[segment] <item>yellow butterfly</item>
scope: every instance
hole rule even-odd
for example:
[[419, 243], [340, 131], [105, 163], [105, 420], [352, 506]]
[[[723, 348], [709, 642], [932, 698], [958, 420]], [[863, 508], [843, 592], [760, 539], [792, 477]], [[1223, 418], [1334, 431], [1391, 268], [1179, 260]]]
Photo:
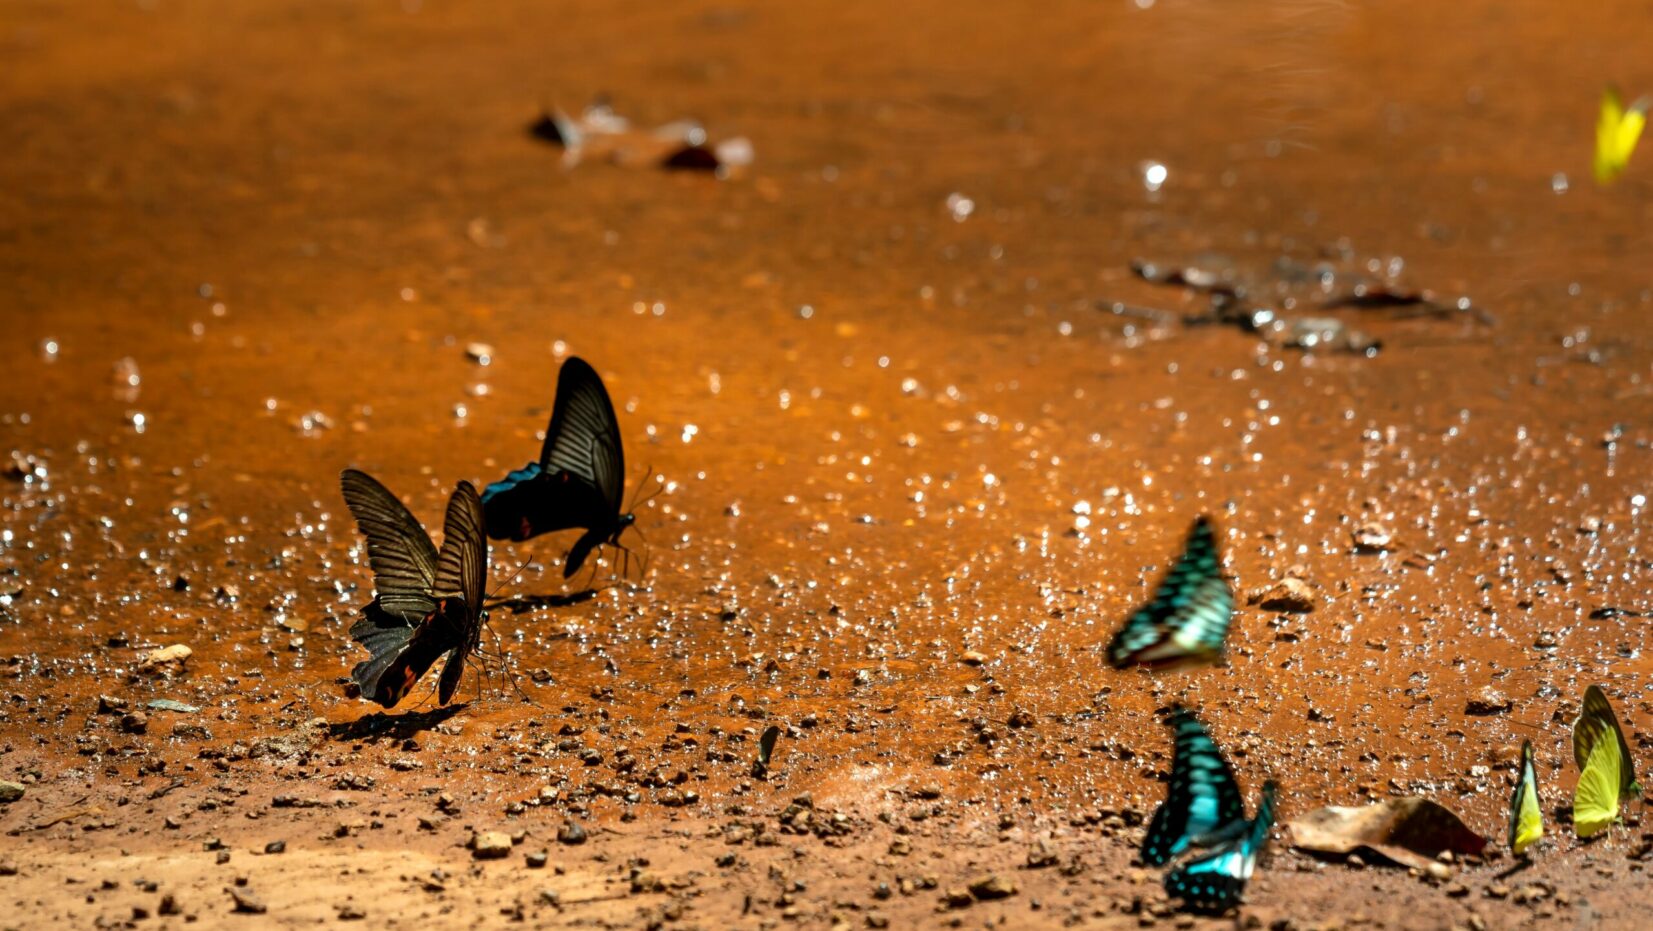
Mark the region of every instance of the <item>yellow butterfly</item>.
[[1598, 123], [1594, 168], [1595, 179], [1600, 186], [1610, 184], [1624, 171], [1646, 124], [1650, 101], [1647, 97], [1640, 98], [1627, 109], [1623, 105], [1617, 89], [1611, 85], [1604, 91]]
[[1582, 838], [1588, 838], [1604, 830], [1618, 819], [1621, 795], [1640, 793], [1640, 786], [1636, 783], [1632, 758], [1621, 728], [1605, 695], [1599, 687], [1592, 685], [1586, 691], [1582, 709], [1574, 724], [1573, 736], [1575, 759], [1581, 771], [1575, 791], [1573, 820], [1576, 834]]
[[1542, 814], [1538, 794], [1536, 773], [1532, 747], [1530, 741], [1524, 741], [1518, 780], [1510, 804], [1509, 844], [1515, 854], [1522, 854], [1543, 836]]

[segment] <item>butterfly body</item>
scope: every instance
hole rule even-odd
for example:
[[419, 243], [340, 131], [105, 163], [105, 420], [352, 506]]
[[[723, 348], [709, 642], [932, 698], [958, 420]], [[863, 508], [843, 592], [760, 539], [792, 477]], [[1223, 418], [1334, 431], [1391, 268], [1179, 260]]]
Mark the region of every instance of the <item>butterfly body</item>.
[[1242, 800], [1232, 769], [1204, 728], [1191, 711], [1175, 709], [1167, 722], [1173, 733], [1173, 763], [1166, 799], [1154, 812], [1140, 854], [1147, 865], [1163, 865], [1194, 845], [1209, 846], [1226, 827], [1245, 820]]
[[1538, 794], [1536, 770], [1531, 742], [1524, 740], [1518, 780], [1511, 800], [1510, 811], [1509, 844], [1514, 854], [1521, 855], [1543, 836], [1542, 812]]
[[1212, 521], [1203, 516], [1197, 519], [1188, 535], [1184, 550], [1157, 588], [1152, 599], [1132, 613], [1110, 643], [1107, 650], [1110, 663], [1117, 668], [1139, 665], [1162, 670], [1218, 662], [1232, 618], [1234, 600], [1231, 588], [1221, 573], [1221, 558]]
[[1169, 871], [1164, 878], [1164, 887], [1169, 895], [1184, 900], [1189, 907], [1200, 911], [1221, 912], [1239, 903], [1245, 887], [1253, 872], [1260, 854], [1267, 844], [1274, 817], [1277, 786], [1271, 781], [1264, 784], [1255, 817], [1248, 822], [1242, 820], [1243, 829], [1236, 828], [1223, 832], [1229, 838], [1201, 855], [1191, 858]]
[[349, 633], [371, 656], [354, 667], [351, 676], [363, 696], [388, 708], [394, 707], [443, 654], [448, 655], [437, 685], [440, 703], [452, 700], [467, 658], [480, 642], [483, 593], [488, 566], [481, 501], [469, 482], [460, 482], [450, 499], [445, 520], [443, 544], [439, 552], [418, 522], [389, 490], [366, 473], [351, 469], [340, 476], [345, 500], [368, 544], [369, 561], [375, 576], [375, 595]]
[[545, 533], [578, 528], [585, 531], [572, 547], [564, 564], [564, 578], [575, 574], [592, 551], [603, 544], [619, 546], [619, 536], [634, 523], [634, 515], [623, 512], [624, 456], [613, 405], [599, 375], [579, 357], [570, 357], [560, 370], [557, 392], [539, 460], [509, 473], [504, 479], [488, 484], [481, 497], [488, 537], [522, 542]]

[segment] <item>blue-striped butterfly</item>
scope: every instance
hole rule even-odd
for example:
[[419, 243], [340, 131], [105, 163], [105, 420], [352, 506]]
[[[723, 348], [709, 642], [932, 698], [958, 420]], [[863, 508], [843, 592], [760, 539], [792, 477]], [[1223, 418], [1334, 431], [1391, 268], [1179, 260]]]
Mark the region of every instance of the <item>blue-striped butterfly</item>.
[[1264, 784], [1255, 817], [1249, 821], [1242, 820], [1235, 822], [1222, 832], [1223, 838], [1209, 850], [1178, 865], [1166, 874], [1163, 885], [1170, 896], [1183, 899], [1188, 907], [1200, 911], [1221, 912], [1237, 904], [1255, 868], [1259, 855], [1267, 844], [1274, 819], [1277, 785], [1271, 780]]
[[1141, 851], [1142, 862], [1156, 866], [1164, 864], [1205, 838], [1245, 818], [1243, 803], [1232, 769], [1193, 712], [1180, 708], [1174, 708], [1167, 722], [1173, 733], [1173, 760], [1167, 795], [1152, 817]]
[[485, 487], [481, 497], [489, 538], [520, 542], [544, 533], [575, 528], [585, 531], [568, 552], [564, 565], [564, 578], [572, 577], [595, 547], [607, 544], [619, 547], [619, 536], [635, 522], [633, 513], [623, 513], [624, 457], [615, 411], [603, 382], [594, 369], [579, 357], [570, 357], [561, 368], [553, 409], [539, 459]]
[[1231, 588], [1221, 574], [1221, 560], [1213, 524], [1207, 516], [1200, 516], [1190, 530], [1183, 552], [1159, 586], [1151, 600], [1131, 614], [1108, 646], [1108, 659], [1117, 668], [1139, 665], [1161, 668], [1212, 663], [1220, 659], [1235, 604]]
[[419, 522], [385, 486], [364, 472], [347, 468], [340, 477], [344, 499], [367, 543], [369, 562], [374, 574], [375, 596], [349, 631], [352, 638], [370, 651], [370, 657], [354, 667], [351, 677], [363, 696], [388, 708], [395, 706], [439, 657], [449, 654], [439, 680], [439, 702], [445, 705], [453, 697], [467, 658], [480, 641], [488, 557], [481, 504], [473, 485], [461, 480], [450, 499], [445, 517], [443, 542], [439, 552]]

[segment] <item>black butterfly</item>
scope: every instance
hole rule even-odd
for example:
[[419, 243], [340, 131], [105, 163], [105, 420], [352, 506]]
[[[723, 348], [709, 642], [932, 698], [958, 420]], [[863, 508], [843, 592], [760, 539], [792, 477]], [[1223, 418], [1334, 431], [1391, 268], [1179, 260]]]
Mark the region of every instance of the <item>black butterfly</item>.
[[400, 501], [379, 482], [364, 472], [348, 468], [341, 475], [342, 494], [366, 541], [377, 594], [351, 629], [350, 636], [369, 650], [371, 657], [355, 666], [351, 676], [365, 698], [393, 708], [440, 656], [449, 654], [439, 680], [438, 700], [445, 706], [453, 696], [467, 659], [480, 640], [487, 557], [482, 505], [472, 484], [461, 480], [448, 503], [440, 553], [425, 531]]
[[571, 356], [560, 370], [556, 398], [539, 459], [484, 488], [481, 499], [489, 538], [520, 542], [546, 532], [577, 528], [585, 531], [566, 555], [563, 574], [566, 579], [576, 573], [592, 550], [603, 544], [619, 546], [619, 536], [636, 520], [633, 513], [623, 513], [624, 458], [614, 408], [598, 373], [583, 360]]
[[1220, 912], [1238, 904], [1247, 882], [1253, 873], [1260, 854], [1267, 844], [1274, 819], [1277, 787], [1273, 781], [1267, 781], [1263, 787], [1255, 817], [1248, 822], [1242, 818], [1223, 832], [1223, 840], [1208, 851], [1181, 864], [1167, 873], [1163, 881], [1167, 894], [1185, 900], [1189, 907], [1199, 911]]
[[777, 740], [781, 732], [779, 727], [772, 725], [763, 732], [760, 738], [758, 755], [753, 764], [751, 772], [754, 778], [763, 779], [767, 778], [774, 748]]
[[1244, 821], [1244, 807], [1233, 771], [1199, 720], [1188, 709], [1176, 708], [1168, 719], [1174, 740], [1171, 776], [1166, 799], [1155, 812], [1143, 842], [1141, 857], [1146, 865], [1161, 865], [1236, 821]]
[[1221, 576], [1221, 559], [1212, 522], [1205, 516], [1198, 518], [1189, 532], [1184, 551], [1155, 592], [1151, 601], [1134, 611], [1108, 646], [1109, 661], [1118, 669], [1138, 664], [1160, 668], [1214, 662], [1220, 658], [1232, 615], [1235, 600], [1227, 581]]

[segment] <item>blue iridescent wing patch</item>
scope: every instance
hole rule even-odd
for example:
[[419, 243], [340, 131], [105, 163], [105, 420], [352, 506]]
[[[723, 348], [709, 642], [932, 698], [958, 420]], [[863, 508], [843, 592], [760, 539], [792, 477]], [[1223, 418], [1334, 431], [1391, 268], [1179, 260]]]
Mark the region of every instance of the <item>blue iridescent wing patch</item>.
[[1247, 882], [1254, 871], [1259, 855], [1267, 844], [1274, 819], [1276, 784], [1271, 781], [1264, 785], [1256, 814], [1244, 832], [1169, 871], [1164, 878], [1164, 887], [1169, 895], [1183, 900], [1186, 906], [1197, 911], [1222, 912], [1239, 903]]
[[1204, 727], [1189, 710], [1175, 708], [1167, 722], [1173, 733], [1173, 760], [1167, 796], [1155, 812], [1144, 839], [1140, 855], [1144, 863], [1156, 866], [1165, 864], [1205, 837], [1245, 818], [1243, 803], [1232, 769]]
[[1149, 602], [1132, 613], [1108, 646], [1108, 659], [1117, 669], [1135, 665], [1166, 667], [1218, 661], [1229, 629], [1234, 606], [1232, 590], [1221, 574], [1221, 558], [1213, 525], [1209, 518], [1201, 515], [1190, 530], [1183, 551]]

